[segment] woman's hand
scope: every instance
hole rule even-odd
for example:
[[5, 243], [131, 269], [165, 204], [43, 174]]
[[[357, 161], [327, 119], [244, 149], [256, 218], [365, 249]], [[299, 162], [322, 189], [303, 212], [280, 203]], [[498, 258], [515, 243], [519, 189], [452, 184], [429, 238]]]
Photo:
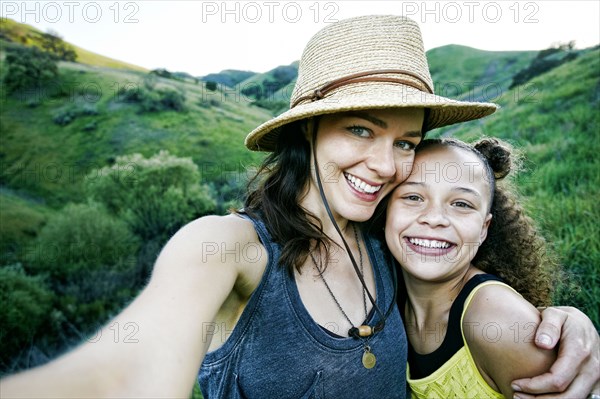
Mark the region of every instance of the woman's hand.
[[547, 373], [536, 377], [514, 380], [511, 385], [515, 392], [515, 397], [523, 399], [536, 397], [541, 398], [552, 396], [554, 398], [586, 398], [595, 388], [594, 393], [600, 394], [600, 338], [591, 321], [585, 314], [573, 307], [549, 307], [542, 312], [542, 321], [536, 332], [535, 342], [538, 347], [546, 349], [554, 348], [559, 343], [558, 358]]

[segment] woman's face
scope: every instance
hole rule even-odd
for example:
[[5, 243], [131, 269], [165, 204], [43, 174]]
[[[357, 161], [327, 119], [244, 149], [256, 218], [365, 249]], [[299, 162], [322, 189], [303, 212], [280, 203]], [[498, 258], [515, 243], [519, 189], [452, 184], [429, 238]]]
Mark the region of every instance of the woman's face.
[[405, 272], [425, 281], [443, 281], [462, 274], [469, 266], [479, 247], [486, 237], [491, 216], [488, 212], [490, 201], [489, 187], [481, 160], [474, 154], [466, 150], [450, 146], [433, 146], [419, 152], [416, 157], [413, 169], [410, 175], [392, 194], [388, 205], [385, 232], [387, 244]]
[[[357, 221], [367, 221], [373, 214], [377, 204], [401, 182], [408, 176], [412, 167], [415, 146], [421, 141], [424, 113], [423, 109], [386, 109], [357, 111], [324, 116], [320, 118], [317, 135], [317, 156], [323, 188], [334, 217]], [[309, 194], [313, 193], [313, 198], [318, 198], [318, 187], [313, 177]]]

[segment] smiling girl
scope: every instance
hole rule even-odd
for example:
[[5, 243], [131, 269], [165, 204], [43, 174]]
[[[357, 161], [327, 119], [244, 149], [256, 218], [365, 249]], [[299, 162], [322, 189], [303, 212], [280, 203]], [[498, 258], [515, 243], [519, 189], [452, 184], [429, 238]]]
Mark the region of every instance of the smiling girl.
[[532, 224], [507, 188], [495, 184], [509, 173], [511, 166], [510, 149], [496, 140], [486, 139], [472, 146], [455, 140], [425, 140], [418, 148], [412, 173], [392, 194], [388, 207], [385, 233], [388, 246], [400, 264], [407, 291], [406, 302], [400, 306], [409, 340], [409, 364], [408, 381], [415, 397], [501, 398], [514, 396], [510, 383], [514, 379], [540, 374], [548, 370], [556, 356], [554, 351], [538, 349], [532, 341], [533, 332], [540, 321], [540, 314], [533, 305], [547, 305], [550, 299], [550, 273], [557, 265], [546, 256], [543, 240], [537, 236]]

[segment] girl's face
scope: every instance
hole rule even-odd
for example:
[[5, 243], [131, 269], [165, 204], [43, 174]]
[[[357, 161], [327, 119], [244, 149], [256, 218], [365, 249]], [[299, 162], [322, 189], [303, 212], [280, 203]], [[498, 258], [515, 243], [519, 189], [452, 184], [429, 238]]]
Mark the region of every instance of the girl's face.
[[[423, 109], [385, 109], [358, 111], [322, 116], [319, 122], [317, 136], [317, 155], [323, 189], [334, 216], [356, 221], [367, 221], [373, 214], [377, 204], [401, 182], [408, 176], [412, 167], [415, 146], [421, 141], [424, 113]], [[313, 175], [309, 192], [309, 196], [320, 202], [318, 187]]]
[[486, 180], [484, 166], [476, 155], [466, 150], [450, 146], [432, 146], [418, 153], [410, 176], [393, 192], [388, 205], [385, 232], [387, 245], [406, 273], [426, 281], [444, 281], [463, 274], [467, 270], [479, 247], [486, 237], [491, 216], [488, 212], [490, 201], [489, 185]]

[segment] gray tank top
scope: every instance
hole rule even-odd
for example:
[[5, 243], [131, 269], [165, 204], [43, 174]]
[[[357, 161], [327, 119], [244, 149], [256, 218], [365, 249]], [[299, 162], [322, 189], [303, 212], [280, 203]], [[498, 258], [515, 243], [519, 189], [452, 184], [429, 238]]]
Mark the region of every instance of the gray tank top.
[[[362, 340], [331, 334], [313, 320], [302, 303], [294, 278], [279, 264], [280, 246], [273, 241], [262, 221], [241, 215], [252, 221], [261, 241], [268, 253], [268, 262], [262, 280], [251, 296], [235, 328], [231, 331], [226, 331], [225, 326], [214, 326], [216, 333], [225, 333], [229, 335], [224, 345], [213, 352], [207, 353], [200, 369], [198, 380], [205, 399], [238, 398], [257, 399], [264, 398], [290, 399], [313, 398], [407, 398], [406, 376], [407, 342], [404, 328], [396, 306], [386, 321], [385, 328], [373, 336], [368, 343], [377, 359], [376, 364], [372, 369], [366, 369], [361, 362], [364, 349]], [[363, 233], [368, 254], [373, 265], [376, 282], [376, 301], [384, 314], [393, 300], [392, 278], [388, 265], [387, 250], [382, 248], [381, 242]], [[374, 326], [381, 317], [375, 312], [370, 312], [369, 325]]]

